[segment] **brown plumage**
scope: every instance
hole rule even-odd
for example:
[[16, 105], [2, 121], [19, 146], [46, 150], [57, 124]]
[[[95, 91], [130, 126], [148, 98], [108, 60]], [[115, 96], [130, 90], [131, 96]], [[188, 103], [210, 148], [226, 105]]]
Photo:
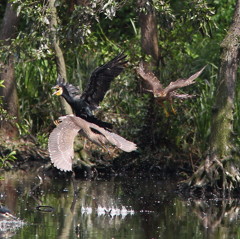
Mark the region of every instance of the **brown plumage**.
[[51, 160], [55, 167], [63, 171], [72, 171], [72, 160], [74, 156], [74, 151], [73, 147], [74, 143], [74, 139], [79, 132], [89, 139], [91, 141], [99, 146], [104, 148], [105, 144], [111, 144], [122, 150], [126, 152], [130, 152], [136, 150], [137, 148], [136, 144], [133, 143], [114, 133], [110, 132], [99, 126], [95, 124], [87, 122], [87, 121], [79, 117], [72, 115], [69, 115], [58, 118], [62, 122], [50, 133], [48, 144], [48, 148], [50, 155]]
[[168, 118], [169, 114], [164, 106], [163, 102], [165, 101], [169, 101], [171, 106], [173, 113], [177, 113], [173, 107], [172, 102], [174, 98], [179, 99], [185, 99], [195, 97], [195, 95], [183, 94], [178, 94], [176, 90], [180, 88], [188, 86], [195, 83], [195, 79], [200, 75], [205, 68], [206, 66], [202, 68], [202, 69], [186, 79], [179, 79], [175, 81], [170, 83], [167, 87], [164, 88], [157, 77], [155, 76], [153, 72], [150, 71], [145, 67], [143, 62], [142, 61], [137, 69], [137, 72], [144, 81], [145, 89], [146, 91], [154, 93], [153, 94], [153, 95], [157, 101], [159, 103], [163, 106], [164, 110], [165, 113]]
[[144, 81], [146, 88], [145, 86], [146, 91], [152, 92], [155, 98], [156, 98], [160, 101], [162, 101], [166, 100], [171, 101], [173, 97], [174, 98], [178, 98], [182, 99], [194, 97], [195, 95], [182, 94], [178, 94], [176, 91], [177, 89], [185, 87], [195, 83], [195, 79], [202, 73], [205, 68], [204, 66], [202, 69], [186, 79], [179, 79], [175, 81], [170, 83], [167, 87], [164, 88], [157, 77], [153, 74], [153, 72], [147, 70], [142, 61], [137, 69], [137, 72], [141, 77]]

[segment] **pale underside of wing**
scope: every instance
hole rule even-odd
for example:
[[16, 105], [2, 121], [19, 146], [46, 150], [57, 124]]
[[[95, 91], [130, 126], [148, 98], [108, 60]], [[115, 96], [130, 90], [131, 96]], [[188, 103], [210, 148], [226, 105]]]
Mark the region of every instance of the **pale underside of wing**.
[[184, 99], [194, 97], [195, 95], [182, 94], [178, 94], [174, 91], [178, 89], [195, 83], [195, 79], [200, 76], [201, 72], [202, 73], [206, 66], [205, 65], [202, 69], [186, 79], [179, 79], [175, 81], [170, 83], [167, 87], [164, 88], [157, 77], [153, 74], [153, 72], [147, 70], [142, 61], [137, 69], [137, 72], [141, 77], [144, 80], [146, 87], [145, 87], [147, 91], [151, 91], [155, 96], [155, 94], [159, 97], [161, 96], [160, 95], [166, 98], [172, 97], [175, 98], [179, 98]]
[[108, 131], [92, 123], [90, 123], [79, 117], [72, 115], [69, 115], [58, 118], [61, 122], [51, 133], [49, 137], [48, 147], [50, 155], [51, 160], [55, 167], [63, 171], [72, 171], [72, 160], [74, 156], [74, 150], [73, 146], [74, 144], [74, 140], [76, 136], [80, 130], [86, 137], [94, 143], [98, 145], [103, 146], [107, 143], [111, 144], [126, 152], [130, 152], [136, 150], [137, 148], [136, 144], [114, 133]]
[[119, 135], [115, 133], [111, 132], [108, 131], [103, 128], [101, 128], [96, 125], [92, 125], [91, 127], [98, 131], [103, 135], [104, 135], [105, 139], [106, 139], [107, 143], [111, 144], [122, 150], [126, 152], [131, 152], [137, 149], [137, 148], [136, 144], [132, 142], [127, 140]]
[[173, 82], [172, 82], [164, 89], [165, 95], [169, 94], [169, 92], [171, 92], [183, 87], [185, 87], [195, 83], [195, 79], [202, 73], [206, 66], [204, 66], [201, 70], [197, 72], [188, 78], [186, 79], [179, 79]]
[[170, 93], [172, 95], [169, 95], [173, 98], [178, 99], [187, 99], [196, 97], [196, 95], [184, 94], [179, 94], [174, 91]]
[[51, 160], [54, 166], [59, 169], [63, 171], [72, 171], [72, 160], [74, 156], [74, 148], [73, 150], [74, 139], [78, 133], [80, 129], [80, 127], [75, 124], [74, 123], [70, 118], [66, 117], [60, 117], [61, 122], [51, 133], [49, 137], [48, 146], [49, 151]]
[[[130, 152], [136, 150], [137, 148], [136, 144], [130, 141], [129, 141], [115, 133], [109, 131], [95, 124], [87, 122], [84, 120], [78, 117], [72, 116], [72, 120], [81, 127], [84, 134], [90, 140], [96, 144], [107, 144], [105, 143], [111, 144], [126, 152]], [[99, 134], [93, 132], [92, 129], [96, 130], [95, 131], [99, 132]], [[100, 142], [95, 142], [98, 140]], [[84, 125], [84, 127], [80, 126]]]

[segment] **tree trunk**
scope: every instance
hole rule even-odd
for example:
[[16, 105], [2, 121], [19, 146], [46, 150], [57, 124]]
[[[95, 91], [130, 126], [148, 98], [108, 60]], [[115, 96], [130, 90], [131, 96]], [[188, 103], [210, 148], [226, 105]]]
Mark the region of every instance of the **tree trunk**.
[[212, 155], [221, 158], [225, 158], [229, 156], [231, 152], [231, 138], [233, 131], [233, 116], [236, 82], [238, 62], [239, 62], [239, 52], [240, 22], [240, 1], [238, 0], [235, 11], [233, 22], [226, 36], [221, 45], [222, 54], [221, 55], [221, 63], [219, 71], [218, 78], [216, 96], [216, 100], [213, 112], [212, 125], [211, 129], [210, 148]]
[[238, 0], [236, 6], [233, 21], [227, 34], [221, 45], [221, 63], [218, 76], [217, 85], [215, 105], [213, 109], [210, 140], [210, 145], [209, 154], [204, 163], [196, 172], [189, 181], [190, 185], [204, 187], [210, 186], [216, 189], [222, 188], [223, 192], [232, 190], [239, 186], [240, 180], [240, 175], [236, 167], [233, 162], [229, 160], [231, 156], [232, 145], [233, 121], [233, 115], [236, 83], [237, 69], [239, 61], [240, 51], [239, 47], [240, 31], [240, 0]]
[[[14, 72], [13, 55], [9, 54], [8, 58], [4, 62], [0, 62], [1, 68], [0, 75], [0, 79], [4, 81], [4, 87], [0, 87], [0, 97], [2, 97], [3, 103], [3, 107], [7, 112], [9, 117], [5, 119], [1, 119], [0, 124], [0, 129], [2, 136], [6, 136], [13, 137], [18, 135], [18, 130], [16, 124], [19, 118], [19, 108], [16, 82], [14, 76]], [[3, 21], [1, 28], [0, 36], [0, 40], [4, 46], [9, 46], [11, 43], [11, 39], [15, 36], [18, 23], [18, 18], [15, 12], [12, 7], [12, 4], [8, 1]]]
[[[56, 56], [57, 71], [59, 75], [61, 75], [67, 82], [67, 78], [65, 62], [64, 58], [63, 53], [59, 45], [59, 41], [57, 35], [56, 29], [57, 25], [57, 11], [54, 5], [55, 4], [55, 0], [49, 0], [48, 3], [49, 9], [51, 14], [50, 15], [50, 26], [52, 41], [52, 46], [55, 52]], [[65, 114], [71, 114], [72, 112], [71, 108], [65, 100], [61, 97], [61, 103], [65, 112]]]
[[[145, 63], [148, 69], [158, 73], [159, 60], [160, 58], [158, 42], [158, 36], [157, 23], [155, 11], [153, 7], [153, 3], [152, 0], [138, 0], [137, 4], [139, 11], [139, 21], [141, 32], [141, 46], [143, 55], [151, 57], [150, 61], [146, 62]], [[154, 136], [156, 120], [155, 105], [154, 97], [150, 97], [148, 104], [148, 112], [145, 119], [145, 126], [142, 131], [141, 135], [145, 135], [142, 141], [144, 145], [149, 141], [151, 146], [155, 146], [156, 142], [155, 141], [155, 136]]]
[[140, 10], [139, 19], [140, 26], [141, 30], [141, 45], [143, 53], [152, 57], [151, 63], [154, 68], [158, 67], [159, 63], [159, 55], [158, 38], [157, 23], [156, 18], [155, 11], [152, 5], [152, 1], [146, 0], [138, 0], [138, 6]]

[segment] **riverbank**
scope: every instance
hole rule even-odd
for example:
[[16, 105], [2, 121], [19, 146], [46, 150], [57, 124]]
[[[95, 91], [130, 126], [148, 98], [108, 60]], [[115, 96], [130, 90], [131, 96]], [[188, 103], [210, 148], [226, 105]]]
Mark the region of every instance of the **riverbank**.
[[[184, 154], [169, 153], [157, 150], [149, 152], [143, 151], [140, 149], [131, 153], [109, 153], [97, 151], [97, 148], [87, 147], [83, 149], [79, 146], [76, 150], [75, 158], [73, 161], [73, 170], [76, 177], [94, 177], [97, 175], [105, 176], [110, 175], [141, 175], [145, 177], [153, 175], [163, 175], [180, 176], [184, 178], [191, 174], [193, 171], [193, 162]], [[3, 168], [8, 169], [15, 168], [22, 169], [26, 171], [39, 170], [40, 166], [45, 171], [56, 176], [61, 176], [65, 173], [58, 170], [51, 165], [49, 154], [47, 149], [42, 148], [34, 142], [22, 139], [18, 140], [1, 140], [0, 151], [1, 163]]]

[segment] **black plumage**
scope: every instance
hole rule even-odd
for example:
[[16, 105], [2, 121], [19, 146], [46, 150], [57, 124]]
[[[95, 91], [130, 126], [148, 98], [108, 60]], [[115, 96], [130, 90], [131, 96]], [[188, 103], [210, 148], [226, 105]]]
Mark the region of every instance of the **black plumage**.
[[2, 218], [7, 219], [18, 219], [16, 217], [12, 215], [9, 209], [3, 206], [0, 206], [0, 219], [4, 219]]
[[103, 99], [107, 91], [109, 90], [112, 80], [120, 74], [123, 70], [124, 66], [127, 62], [126, 57], [122, 52], [120, 54], [105, 64], [100, 66], [93, 71], [89, 79], [88, 84], [82, 94], [80, 94], [79, 89], [75, 86], [66, 82], [60, 75], [57, 79], [57, 85], [53, 87], [56, 91], [52, 94], [59, 95], [65, 98], [65, 99], [71, 107], [75, 115], [84, 119], [101, 127], [108, 128], [112, 128], [112, 125], [110, 123], [104, 122], [96, 118], [93, 114], [93, 110], [97, 109], [100, 103]]

